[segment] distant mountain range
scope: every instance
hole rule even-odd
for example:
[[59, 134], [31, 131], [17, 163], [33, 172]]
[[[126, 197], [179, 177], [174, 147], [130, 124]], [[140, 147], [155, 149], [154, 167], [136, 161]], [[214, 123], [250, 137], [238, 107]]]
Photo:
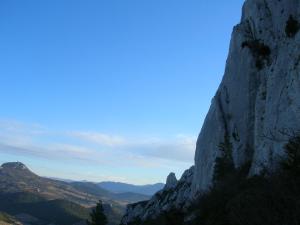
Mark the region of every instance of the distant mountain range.
[[[164, 187], [165, 183], [160, 183], [145, 185], [135, 185], [121, 182], [105, 181], [106, 182], [94, 183], [95, 184], [96, 184], [101, 188], [114, 193], [123, 193], [121, 194], [128, 193], [134, 193], [148, 196], [152, 196], [153, 195]], [[84, 181], [75, 181], [70, 179], [66, 179], [51, 177], [47, 177], [50, 179], [61, 181], [68, 183], [92, 183], [94, 182]]]
[[[0, 168], [0, 211], [10, 214], [23, 223], [30, 225], [44, 225], [49, 223], [59, 225], [71, 225], [79, 223], [87, 219], [91, 208], [100, 200], [103, 200], [105, 211], [108, 217], [110, 225], [114, 225], [118, 224], [127, 204], [148, 200], [150, 196], [142, 193], [152, 193], [151, 185], [139, 186], [109, 182], [101, 183], [100, 184], [89, 182], [64, 181], [41, 177], [33, 173], [23, 164], [19, 162], [4, 163]], [[109, 183], [113, 189], [109, 191]], [[101, 187], [104, 183], [105, 188]]]
[[151, 185], [134, 185], [125, 183], [117, 182], [100, 182], [102, 183], [98, 183], [98, 186], [102, 188], [110, 191], [116, 193], [120, 193], [129, 192], [141, 194], [151, 196], [153, 195], [164, 187], [165, 184], [161, 183], [159, 183]]

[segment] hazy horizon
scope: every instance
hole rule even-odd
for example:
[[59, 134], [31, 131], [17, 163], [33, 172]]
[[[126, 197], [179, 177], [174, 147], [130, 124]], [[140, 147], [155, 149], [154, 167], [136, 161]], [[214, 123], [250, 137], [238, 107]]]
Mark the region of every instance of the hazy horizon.
[[121, 1], [81, 1], [60, 0], [46, 1], [30, 0], [25, 2], [4, 0], [0, 4], [0, 27], [2, 31], [0, 38], [0, 81], [2, 85], [0, 92], [2, 107], [0, 114], [0, 164], [13, 161], [21, 161], [38, 175], [66, 179], [96, 181], [112, 181], [136, 184], [145, 184], [164, 183], [169, 172], [175, 172], [178, 179], [184, 170], [193, 165], [196, 140], [213, 96], [223, 76], [232, 28], [240, 21], [242, 0], [221, 2], [217, 1], [206, 2], [193, 0], [185, 2], [167, 0], [139, 1], [135, 0]]

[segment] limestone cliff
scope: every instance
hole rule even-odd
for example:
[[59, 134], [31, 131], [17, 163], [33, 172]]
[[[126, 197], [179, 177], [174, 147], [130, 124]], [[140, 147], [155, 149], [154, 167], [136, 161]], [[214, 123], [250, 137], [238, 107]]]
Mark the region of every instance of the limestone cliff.
[[[166, 208], [183, 208], [198, 195], [206, 191], [211, 186], [214, 169], [215, 159], [220, 153], [218, 146], [226, 137], [232, 145], [232, 154], [235, 166], [239, 167], [246, 162], [251, 162], [250, 175], [257, 173], [263, 168], [272, 169], [276, 168], [278, 159], [283, 155], [282, 145], [286, 142], [286, 134], [300, 129], [300, 34], [298, 30], [300, 26], [300, 0], [248, 0], [244, 3], [241, 23], [234, 27], [224, 77], [214, 97], [210, 108], [197, 141], [194, 170], [188, 172], [191, 176], [184, 185], [185, 179], [181, 179], [173, 189], [173, 194], [169, 194], [170, 198], [166, 196], [162, 199], [155, 196], [147, 203], [129, 206], [128, 211], [122, 222], [127, 225], [131, 218], [139, 218], [144, 219], [150, 216], [154, 216]], [[180, 193], [189, 193], [182, 201], [178, 201]], [[181, 187], [180, 192], [176, 192], [177, 187]], [[149, 204], [154, 205], [150, 210]]]
[[293, 18], [296, 22], [300, 15], [300, 1], [294, 0], [275, 1], [271, 0], [247, 0], [244, 5], [241, 23], [234, 28], [224, 78], [215, 96], [198, 139], [195, 160], [195, 173], [193, 183], [193, 193], [200, 192], [207, 189], [211, 183], [215, 159], [218, 154], [217, 144], [224, 141], [224, 136], [227, 135], [233, 145], [233, 157], [236, 167], [241, 166], [245, 161], [252, 160], [252, 166], [251, 173], [258, 173], [262, 167], [274, 168], [279, 155], [283, 154], [282, 145], [285, 139], [282, 134], [284, 130], [298, 130], [300, 126], [300, 80], [299, 76], [300, 46], [300, 37], [297, 32], [294, 36], [287, 35], [286, 29], [289, 19]]

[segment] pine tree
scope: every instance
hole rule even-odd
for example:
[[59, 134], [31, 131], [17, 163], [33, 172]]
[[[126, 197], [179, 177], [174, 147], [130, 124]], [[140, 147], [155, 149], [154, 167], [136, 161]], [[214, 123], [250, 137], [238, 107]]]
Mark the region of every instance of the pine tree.
[[97, 204], [95, 209], [90, 213], [90, 221], [87, 221], [87, 224], [90, 225], [106, 225], [107, 223], [107, 219], [104, 213], [103, 205], [101, 199], [98, 204]]
[[281, 163], [281, 165], [284, 170], [294, 174], [295, 175], [299, 175], [300, 173], [300, 136], [296, 136], [296, 137], [291, 138], [287, 144], [285, 146], [286, 159], [284, 159]]
[[221, 180], [228, 174], [232, 173], [235, 169], [233, 160], [232, 155], [232, 143], [230, 142], [230, 138], [225, 133], [224, 138], [224, 142], [220, 143], [219, 146], [218, 146], [221, 153], [221, 155], [220, 156], [216, 158], [215, 164], [213, 177], [213, 181], [215, 184], [219, 182]]

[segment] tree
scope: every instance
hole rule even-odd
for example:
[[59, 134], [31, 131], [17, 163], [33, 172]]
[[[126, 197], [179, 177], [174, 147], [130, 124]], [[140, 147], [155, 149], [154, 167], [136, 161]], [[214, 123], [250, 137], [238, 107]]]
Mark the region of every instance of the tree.
[[286, 26], [285, 30], [287, 37], [292, 38], [296, 35], [299, 30], [300, 26], [299, 22], [291, 15], [290, 16], [287, 22], [286, 21]]
[[87, 223], [89, 225], [106, 225], [107, 223], [107, 219], [104, 213], [103, 205], [101, 199], [98, 204], [97, 202], [96, 208], [94, 208], [90, 214], [90, 219], [92, 220], [88, 220]]
[[221, 155], [220, 156], [216, 158], [214, 170], [213, 180], [215, 184], [219, 182], [221, 180], [227, 175], [231, 173], [235, 170], [234, 164], [232, 156], [232, 144], [228, 135], [225, 134], [224, 137], [224, 142], [220, 143], [219, 146], [218, 146], [221, 153]]
[[295, 136], [294, 138], [293, 136], [285, 146], [286, 159], [284, 159], [281, 163], [282, 168], [285, 170], [295, 174], [295, 175], [299, 175], [300, 173], [300, 136]]

